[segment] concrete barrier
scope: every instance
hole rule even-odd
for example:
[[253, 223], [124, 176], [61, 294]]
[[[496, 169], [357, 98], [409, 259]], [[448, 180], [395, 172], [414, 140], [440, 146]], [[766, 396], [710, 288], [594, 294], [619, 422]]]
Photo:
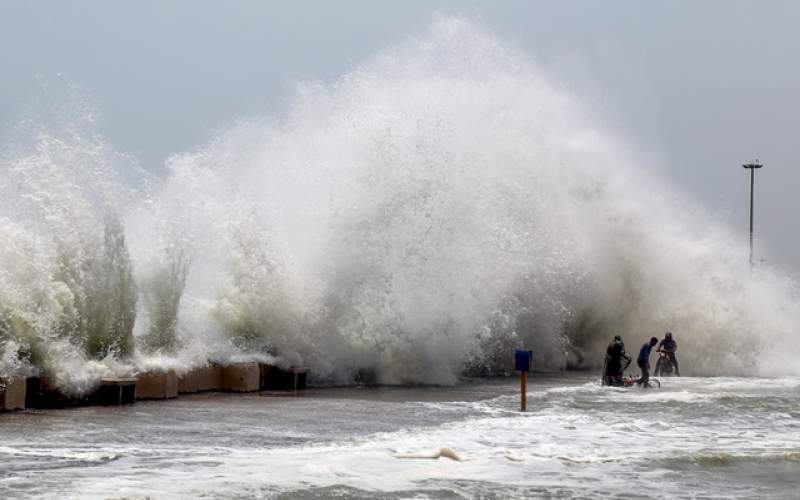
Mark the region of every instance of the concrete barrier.
[[26, 382], [25, 403], [25, 408], [44, 409], [52, 409], [82, 406], [92, 404], [92, 394], [87, 394], [80, 396], [66, 395], [57, 388], [47, 376], [27, 378]]
[[136, 396], [137, 378], [107, 378], [102, 380], [101, 386], [93, 396], [92, 403], [105, 406], [117, 406], [135, 403]]
[[302, 367], [293, 367], [292, 370], [295, 375], [295, 390], [305, 390], [307, 387], [307, 381], [309, 369]]
[[220, 390], [235, 392], [254, 392], [260, 390], [298, 391], [306, 388], [307, 369], [296, 367], [286, 370], [273, 365], [245, 362], [223, 366], [212, 364], [194, 369], [178, 378], [174, 370], [141, 373], [138, 378], [104, 378], [101, 385], [95, 392], [80, 396], [66, 395], [56, 388], [46, 376], [25, 378], [0, 378], [0, 411], [29, 408], [42, 409], [61, 408], [90, 405], [118, 405], [131, 404], [137, 399], [160, 399], [177, 398], [179, 391], [185, 393]]
[[272, 365], [264, 363], [259, 363], [259, 388], [262, 390], [268, 389], [269, 379], [270, 373], [274, 367]]
[[254, 362], [248, 362], [244, 363], [237, 363], [225, 366], [222, 370], [222, 389], [226, 391], [237, 392], [254, 392], [259, 390], [260, 375], [259, 364]]
[[139, 375], [135, 390], [136, 399], [163, 399], [176, 398], [178, 395], [178, 380], [174, 369], [162, 372], [145, 372]]
[[197, 367], [183, 374], [178, 377], [178, 393], [192, 393], [210, 391], [218, 391], [222, 389], [222, 376], [223, 370], [221, 366], [216, 364], [212, 364], [202, 367]]
[[5, 377], [0, 379], [0, 411], [7, 411], [21, 409], [25, 409], [27, 384], [25, 377]]
[[308, 369], [297, 367], [293, 367], [288, 370], [282, 369], [272, 365], [262, 363], [259, 365], [260, 373], [260, 388], [263, 390], [279, 390], [283, 391], [287, 390], [291, 391], [302, 390], [306, 388], [306, 384]]

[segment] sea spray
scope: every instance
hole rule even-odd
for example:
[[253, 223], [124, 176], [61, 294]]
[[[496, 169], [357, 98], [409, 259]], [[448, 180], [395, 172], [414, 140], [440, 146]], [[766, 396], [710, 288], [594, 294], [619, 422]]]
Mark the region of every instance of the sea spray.
[[68, 100], [69, 114], [60, 107], [38, 120], [26, 119], [12, 133], [0, 156], [2, 201], [0, 205], [4, 246], [0, 288], [4, 289], [2, 301], [8, 333], [24, 346], [21, 356], [30, 360], [34, 367], [66, 392], [83, 392], [99, 381], [98, 373], [112, 374], [116, 372], [116, 362], [109, 361], [115, 356], [131, 354], [131, 333], [135, 312], [135, 294], [120, 214], [127, 202], [127, 189], [116, 175], [117, 170], [135, 171], [131, 160], [114, 152], [93, 129], [93, 114], [88, 110], [72, 115], [74, 101]]
[[[136, 187], [138, 168], [93, 134], [93, 120], [76, 120], [66, 130], [41, 128], [25, 153], [4, 157], [2, 214], [15, 238], [34, 240], [41, 264], [34, 267], [49, 307], [25, 306], [50, 365], [69, 371], [88, 355], [67, 325], [87, 319], [80, 302], [96, 281], [81, 274], [96, 258], [110, 226], [123, 236], [132, 263], [115, 269], [118, 277], [134, 273], [140, 295], [136, 331], [139, 365], [200, 363], [261, 357], [281, 363], [308, 365], [319, 382], [453, 383], [463, 374], [509, 374], [511, 350], [523, 346], [533, 349], [535, 369], [598, 368], [604, 344], [615, 334], [623, 334], [631, 351], [649, 337], [671, 329], [677, 337], [682, 367], [687, 374], [796, 373], [800, 367], [791, 337], [800, 325], [800, 313], [793, 286], [776, 269], [748, 269], [746, 247], [702, 208], [681, 196], [636, 157], [536, 63], [465, 19], [439, 19], [427, 34], [383, 51], [332, 83], [302, 83], [280, 117], [244, 119], [217, 134], [205, 147], [168, 158], [167, 175], [144, 192]], [[28, 294], [17, 276], [2, 275], [18, 298]], [[123, 370], [113, 349], [101, 349], [111, 370]], [[121, 227], [104, 224], [116, 215]]]
[[151, 353], [174, 353], [180, 346], [177, 329], [179, 309], [191, 263], [191, 256], [185, 241], [174, 233], [170, 233], [161, 245], [152, 265], [148, 267], [148, 274], [140, 279], [144, 307], [149, 324], [146, 333], [141, 336], [141, 351]]
[[[188, 285], [187, 294], [215, 301], [230, 312], [229, 304], [250, 304], [265, 312], [273, 305], [293, 320], [263, 331], [266, 337], [282, 338], [281, 352], [298, 351], [321, 379], [344, 382], [365, 377], [389, 383], [453, 382], [465, 368], [484, 374], [507, 372], [509, 349], [524, 344], [534, 350], [537, 369], [599, 366], [603, 346], [615, 334], [624, 334], [632, 351], [641, 340], [668, 330], [676, 331], [685, 365], [695, 373], [757, 373], [768, 366], [761, 362], [780, 354], [770, 347], [795, 329], [799, 311], [786, 282], [768, 268], [749, 273], [744, 247], [702, 209], [676, 193], [656, 174], [641, 165], [538, 66], [471, 23], [460, 19], [436, 21], [428, 35], [386, 51], [331, 84], [302, 85], [284, 117], [243, 121], [218, 135], [206, 148], [180, 156], [180, 173], [173, 182], [200, 187], [199, 198], [209, 191], [208, 186], [185, 181], [196, 172], [215, 183], [214, 191], [232, 197], [214, 217], [225, 217], [230, 226], [255, 218], [269, 238], [270, 256], [258, 263], [223, 236], [218, 219], [205, 224], [219, 237], [197, 253], [225, 256], [240, 265], [197, 266], [205, 285], [241, 280], [243, 268], [259, 286], [234, 286], [221, 293]], [[753, 297], [769, 295], [771, 304], [754, 307]]]
[[121, 357], [128, 357], [133, 354], [133, 328], [136, 316], [137, 292], [130, 259], [126, 245], [122, 226], [115, 217], [107, 215], [104, 226], [104, 237], [100, 252], [90, 263], [91, 273], [88, 277], [88, 284], [83, 288], [88, 291], [85, 303], [86, 308], [82, 312], [81, 317], [86, 318], [84, 340], [87, 352], [94, 357], [104, 357], [111, 353]]

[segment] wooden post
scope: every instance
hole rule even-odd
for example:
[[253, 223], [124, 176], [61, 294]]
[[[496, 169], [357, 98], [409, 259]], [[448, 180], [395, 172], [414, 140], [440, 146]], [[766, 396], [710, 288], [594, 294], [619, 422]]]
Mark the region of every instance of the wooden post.
[[526, 389], [527, 375], [527, 371], [521, 371], [520, 374], [521, 399], [520, 402], [521, 412], [526, 412]]

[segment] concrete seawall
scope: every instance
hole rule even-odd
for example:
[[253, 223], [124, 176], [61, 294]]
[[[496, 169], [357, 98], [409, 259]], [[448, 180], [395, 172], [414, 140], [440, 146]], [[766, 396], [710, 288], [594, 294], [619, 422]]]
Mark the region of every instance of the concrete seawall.
[[223, 366], [212, 363], [206, 366], [198, 367], [194, 368], [188, 372], [179, 375], [178, 380], [178, 394], [193, 393], [222, 390], [222, 380]]
[[174, 369], [160, 372], [153, 371], [139, 374], [136, 386], [136, 399], [169, 399], [178, 397], [178, 378]]
[[117, 406], [129, 404], [134, 404], [136, 397], [136, 390], [138, 379], [134, 377], [132, 378], [111, 378], [103, 379], [100, 386], [95, 394], [95, 404], [109, 406]]
[[27, 383], [25, 377], [10, 377], [0, 379], [0, 411], [7, 411], [21, 409], [25, 409]]
[[49, 409], [73, 407], [89, 405], [93, 403], [92, 398], [93, 394], [75, 395], [66, 394], [57, 388], [53, 381], [48, 376], [39, 376], [37, 377], [29, 377], [26, 381], [26, 391], [25, 408], [38, 409]]
[[224, 365], [214, 363], [194, 368], [179, 375], [174, 370], [148, 371], [131, 378], [105, 378], [93, 392], [80, 396], [71, 396], [59, 391], [48, 377], [10, 377], [0, 378], [0, 412], [26, 409], [50, 409], [97, 405], [114, 406], [132, 404], [137, 400], [156, 400], [177, 398], [181, 394], [217, 391], [241, 393], [263, 391], [296, 391], [305, 389], [308, 369], [294, 367], [287, 370], [268, 364], [253, 362], [243, 362]]
[[288, 370], [285, 370], [272, 365], [264, 364], [260, 364], [260, 388], [263, 390], [270, 390], [283, 391], [288, 390], [293, 391], [305, 389], [308, 370], [304, 368], [293, 367]]
[[222, 389], [231, 392], [254, 392], [260, 389], [259, 367], [258, 363], [251, 362], [231, 364], [223, 368]]

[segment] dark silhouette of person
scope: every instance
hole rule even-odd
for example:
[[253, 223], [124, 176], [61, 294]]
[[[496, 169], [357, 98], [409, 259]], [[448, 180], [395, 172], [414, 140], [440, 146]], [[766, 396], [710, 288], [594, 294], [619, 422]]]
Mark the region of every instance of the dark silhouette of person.
[[658, 339], [656, 337], [652, 337], [648, 342], [641, 346], [637, 360], [637, 363], [641, 371], [641, 378], [636, 382], [644, 387], [649, 387], [649, 376], [650, 364], [649, 360], [652, 348], [658, 343]]
[[[608, 346], [606, 352], [606, 358], [604, 378], [604, 383], [607, 385], [619, 386], [623, 385], [622, 375], [624, 370], [632, 359], [626, 355], [625, 350], [624, 343], [620, 335], [616, 335], [613, 340]], [[623, 367], [623, 360], [626, 360], [626, 364]]]
[[666, 332], [665, 337], [659, 344], [657, 351], [662, 352], [666, 354], [668, 360], [672, 362], [675, 368], [676, 375], [680, 377], [679, 367], [678, 362], [676, 356], [677, 346], [677, 342], [673, 338], [672, 332]]

